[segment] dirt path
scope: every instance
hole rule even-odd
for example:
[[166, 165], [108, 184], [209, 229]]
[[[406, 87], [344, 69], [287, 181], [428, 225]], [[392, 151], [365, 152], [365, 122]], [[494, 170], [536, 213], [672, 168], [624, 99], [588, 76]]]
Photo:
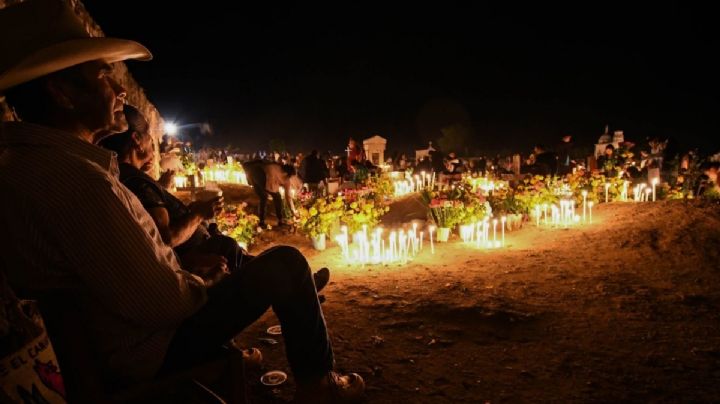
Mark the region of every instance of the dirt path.
[[[263, 235], [262, 248], [280, 241], [302, 248], [314, 269], [325, 265], [332, 269], [332, 281], [325, 291], [327, 301], [323, 306], [332, 336], [339, 370], [362, 373], [368, 385], [368, 401], [375, 403], [578, 402], [713, 402], [720, 394], [720, 210], [717, 206], [691, 206], [678, 202], [660, 202], [654, 205], [610, 204], [594, 211], [595, 224], [567, 230], [539, 229], [532, 225], [507, 235], [507, 249], [481, 252], [455, 241], [438, 247], [434, 256], [426, 252], [405, 267], [349, 267], [339, 262], [337, 247], [321, 253], [310, 250], [308, 241], [296, 235]], [[278, 321], [271, 312], [238, 337], [244, 345], [261, 346], [266, 359], [264, 368], [288, 370], [281, 344], [266, 347], [257, 339], [267, 337], [264, 330]], [[286, 402], [294, 389], [290, 381], [274, 392], [254, 385], [261, 402]]]

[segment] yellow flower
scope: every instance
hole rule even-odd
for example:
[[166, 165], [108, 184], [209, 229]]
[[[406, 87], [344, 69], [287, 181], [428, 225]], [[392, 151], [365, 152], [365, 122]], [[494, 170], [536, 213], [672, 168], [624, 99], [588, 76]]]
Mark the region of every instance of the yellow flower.
[[318, 213], [317, 209], [315, 207], [311, 207], [309, 211], [310, 216], [316, 216]]

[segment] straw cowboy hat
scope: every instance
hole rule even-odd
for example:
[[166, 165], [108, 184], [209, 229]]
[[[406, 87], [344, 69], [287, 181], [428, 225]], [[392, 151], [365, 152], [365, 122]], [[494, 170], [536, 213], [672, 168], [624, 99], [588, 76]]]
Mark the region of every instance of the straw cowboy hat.
[[149, 60], [153, 57], [145, 47], [136, 42], [122, 39], [99, 37], [91, 37], [87, 32], [83, 23], [66, 0], [28, 0], [0, 10], [0, 92], [12, 87], [76, 65], [95, 60], [103, 60], [112, 63], [129, 59]]

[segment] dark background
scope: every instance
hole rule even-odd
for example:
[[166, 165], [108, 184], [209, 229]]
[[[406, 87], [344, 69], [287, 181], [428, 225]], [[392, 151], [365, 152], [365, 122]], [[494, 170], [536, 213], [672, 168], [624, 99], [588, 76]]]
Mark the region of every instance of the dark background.
[[649, 136], [674, 137], [685, 147], [701, 147], [706, 153], [720, 149], [718, 109], [718, 42], [710, 9], [694, 9], [678, 3], [618, 4], [609, 3], [540, 5], [462, 6], [440, 1], [430, 7], [417, 4], [394, 5], [357, 2], [353, 5], [280, 5], [166, 2], [85, 0], [86, 7], [109, 36], [132, 38], [148, 46], [156, 58], [150, 63], [129, 63], [131, 70], [166, 119], [182, 123], [209, 121], [215, 134], [207, 140], [216, 145], [234, 144], [245, 150], [266, 149], [271, 138], [282, 141], [293, 151], [307, 151], [312, 148], [343, 150], [349, 136], [361, 139], [377, 133], [388, 139], [388, 152], [418, 148], [441, 136], [441, 128], [458, 124], [471, 135], [466, 146], [469, 153], [509, 150], [526, 151], [535, 143], [556, 144], [563, 134], [572, 134], [579, 144], [591, 145], [609, 124], [611, 130], [624, 130], [626, 138], [642, 145]]

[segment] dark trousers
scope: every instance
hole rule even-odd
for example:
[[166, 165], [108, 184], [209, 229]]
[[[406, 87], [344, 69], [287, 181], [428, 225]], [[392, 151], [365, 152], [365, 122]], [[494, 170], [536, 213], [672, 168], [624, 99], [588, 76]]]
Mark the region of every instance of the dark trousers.
[[260, 200], [259, 205], [259, 218], [260, 224], [265, 224], [266, 209], [267, 203], [267, 199], [268, 195], [272, 196], [276, 216], [278, 219], [278, 223], [283, 223], [284, 221], [282, 203], [281, 195], [277, 192], [274, 193], [263, 190], [259, 187], [253, 187]]
[[288, 360], [295, 377], [300, 382], [316, 380], [333, 368], [334, 358], [310, 268], [304, 256], [294, 247], [280, 246], [268, 250], [246, 262], [239, 270], [232, 273], [208, 290], [208, 300], [200, 310], [181, 324], [170, 344], [160, 375], [184, 369], [215, 357], [223, 345], [259, 318], [271, 307], [280, 321]]

